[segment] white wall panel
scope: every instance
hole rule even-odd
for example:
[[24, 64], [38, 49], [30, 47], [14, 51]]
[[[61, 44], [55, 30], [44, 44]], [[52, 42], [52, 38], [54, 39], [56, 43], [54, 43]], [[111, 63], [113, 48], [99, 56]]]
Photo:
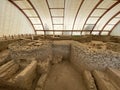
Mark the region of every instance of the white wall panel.
[[18, 9], [12, 4], [8, 1], [6, 0], [1, 0], [0, 3], [0, 36], [7, 35], [20, 34], [24, 34], [28, 33], [29, 34], [33, 34], [34, 32], [34, 31], [30, 23], [27, 19], [21, 12], [22, 11], [18, 11], [20, 10]]

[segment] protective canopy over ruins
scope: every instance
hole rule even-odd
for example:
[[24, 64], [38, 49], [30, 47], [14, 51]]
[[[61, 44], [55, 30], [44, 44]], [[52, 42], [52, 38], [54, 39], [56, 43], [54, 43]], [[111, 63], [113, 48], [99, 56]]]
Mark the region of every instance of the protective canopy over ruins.
[[[4, 23], [4, 25], [0, 27], [1, 30], [3, 30], [1, 34], [2, 35], [17, 34], [28, 34], [26, 33], [33, 34], [38, 34], [45, 35], [43, 34], [52, 35], [84, 35], [88, 34], [97, 35], [115, 35], [119, 36], [120, 30], [119, 31], [120, 24], [119, 26], [120, 18], [120, 1], [118, 0], [1, 0], [0, 7], [1, 8], [0, 12], [1, 14], [0, 23]], [[6, 11], [6, 13], [4, 16], [4, 11]], [[17, 18], [17, 15], [19, 19], [15, 19]], [[7, 26], [5, 29], [4, 26]], [[17, 23], [18, 21], [19, 23], [19, 24]], [[9, 8], [4, 8], [7, 7]], [[18, 30], [15, 29], [17, 28]]]

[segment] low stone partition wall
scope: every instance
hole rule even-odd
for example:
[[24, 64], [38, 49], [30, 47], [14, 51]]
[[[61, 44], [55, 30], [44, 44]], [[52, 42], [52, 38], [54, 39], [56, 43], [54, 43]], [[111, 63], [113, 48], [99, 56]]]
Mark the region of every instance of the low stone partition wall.
[[15, 86], [23, 89], [32, 90], [31, 87], [32, 89], [33, 80], [35, 79], [37, 72], [36, 73], [37, 65], [37, 61], [32, 61], [27, 67], [16, 76], [15, 77], [13, 80], [14, 80], [14, 82]]
[[0, 51], [4, 50], [5, 48], [6, 50], [9, 44], [14, 42], [18, 40], [1, 40], [0, 43]]
[[82, 70], [95, 70], [93, 69], [101, 70], [105, 70], [106, 67], [110, 67], [118, 69], [120, 69], [120, 53], [111, 51], [111, 50], [98, 49], [94, 48], [89, 48], [89, 45], [86, 45], [81, 43], [75, 42], [73, 41], [71, 45], [71, 58], [70, 60], [73, 65], [74, 63], [74, 65], [77, 69], [81, 71]]

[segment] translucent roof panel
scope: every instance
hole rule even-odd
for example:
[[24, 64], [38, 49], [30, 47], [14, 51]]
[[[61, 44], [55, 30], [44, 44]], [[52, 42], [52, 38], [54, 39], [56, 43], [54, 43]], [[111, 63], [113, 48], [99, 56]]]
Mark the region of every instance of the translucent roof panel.
[[36, 33], [39, 35], [44, 35], [44, 31], [37, 31]]
[[31, 22], [34, 24], [41, 24], [40, 19], [38, 18], [30, 18]]
[[55, 33], [52, 31], [46, 31], [46, 34], [49, 35], [53, 35]]
[[65, 16], [63, 15], [64, 11], [63, 9], [62, 9], [52, 9], [50, 10], [53, 17], [54, 16]]
[[90, 35], [90, 32], [84, 32], [86, 31], [82, 32], [82, 35]]
[[[24, 12], [29, 22], [33, 24], [30, 26], [34, 26], [35, 30], [39, 30], [40, 32], [43, 28], [44, 29], [46, 30], [48, 34], [54, 34], [53, 31], [53, 30], [58, 31], [55, 33], [61, 33], [63, 32], [59, 30], [69, 30], [71, 31], [69, 32], [67, 31], [62, 33], [71, 35], [71, 33], [74, 35], [80, 35], [81, 30], [83, 31], [82, 34], [90, 34], [90, 30], [94, 31], [91, 33], [94, 34], [98, 34], [100, 33], [98, 32], [103, 30], [105, 33], [108, 29], [109, 32], [119, 20], [120, 22], [120, 13], [119, 15], [120, 9], [120, 4], [118, 0], [10, 0], [12, 4], [13, 1], [16, 5], [14, 6], [18, 6], [20, 10], [24, 15]], [[110, 6], [115, 5], [112, 7]], [[76, 31], [79, 30], [80, 32]], [[94, 30], [91, 29], [95, 28], [94, 29]], [[70, 32], [72, 31], [73, 29], [73, 32]], [[75, 29], [75, 33], [74, 31]], [[48, 31], [49, 30], [51, 31]]]
[[115, 17], [120, 18], [120, 14]]
[[32, 8], [30, 4], [26, 1], [28, 0], [20, 0], [22, 1], [18, 0], [20, 1], [14, 1], [21, 9], [30, 8]]
[[46, 25], [49, 29], [49, 30], [53, 30], [52, 23], [52, 22], [49, 9], [47, 4], [46, 1], [47, 0], [30, 0], [36, 9], [39, 15], [40, 16], [44, 26]]
[[37, 16], [36, 12], [33, 10], [23, 10], [28, 17]]
[[63, 18], [53, 18], [53, 24], [63, 24]]
[[63, 25], [54, 25], [54, 30], [63, 30]]
[[107, 10], [100, 9], [95, 9], [91, 16], [100, 16]]
[[43, 30], [42, 25], [34, 25], [36, 31], [37, 30]]
[[108, 35], [109, 32], [102, 32], [101, 35]]
[[99, 35], [99, 32], [94, 32], [93, 30], [92, 35]]
[[115, 0], [105, 0], [97, 7], [100, 8], [108, 8], [116, 2]]
[[106, 30], [111, 30], [112, 29], [114, 25], [108, 25], [110, 24], [106, 25], [107, 26], [103, 29]]
[[114, 7], [102, 17], [95, 27], [94, 30], [101, 30], [104, 26], [109, 20], [109, 18], [110, 20], [112, 16], [114, 16], [118, 11], [119, 13], [120, 8], [120, 4], [119, 4]]
[[64, 8], [64, 0], [47, 0], [50, 8]]
[[55, 31], [55, 35], [62, 35], [62, 32], [59, 32]]
[[71, 32], [65, 32], [64, 30], [63, 35], [71, 35]]
[[[81, 8], [77, 16], [75, 23], [74, 30], [82, 30], [84, 24], [87, 18], [96, 5], [98, 4], [99, 0], [92, 0], [92, 3], [91, 0], [85, 0], [83, 3]], [[89, 8], [88, 9], [88, 7], [89, 7]]]
[[68, 30], [72, 30], [74, 21], [75, 19], [75, 17], [77, 13], [78, 9], [82, 2], [82, 0], [66, 0], [65, 6], [65, 10], [64, 23], [64, 29]]
[[86, 24], [95, 24], [96, 22], [99, 18], [89, 18]]
[[73, 35], [80, 35], [80, 32], [73, 32], [72, 36]]
[[114, 18], [107, 24], [116, 24], [120, 19], [120, 18]]
[[88, 24], [84, 26], [84, 30], [92, 30], [92, 29], [94, 25], [90, 24]]

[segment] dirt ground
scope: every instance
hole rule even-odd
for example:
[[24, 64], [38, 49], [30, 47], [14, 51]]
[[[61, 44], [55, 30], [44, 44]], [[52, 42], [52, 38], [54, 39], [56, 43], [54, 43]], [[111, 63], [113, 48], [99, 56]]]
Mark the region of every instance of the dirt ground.
[[50, 73], [46, 82], [43, 90], [86, 90], [82, 79], [82, 75], [73, 68], [69, 62], [66, 61], [58, 64], [53, 65], [51, 69]]
[[9, 50], [7, 48], [6, 50], [0, 51], [0, 58], [5, 56], [9, 54]]

